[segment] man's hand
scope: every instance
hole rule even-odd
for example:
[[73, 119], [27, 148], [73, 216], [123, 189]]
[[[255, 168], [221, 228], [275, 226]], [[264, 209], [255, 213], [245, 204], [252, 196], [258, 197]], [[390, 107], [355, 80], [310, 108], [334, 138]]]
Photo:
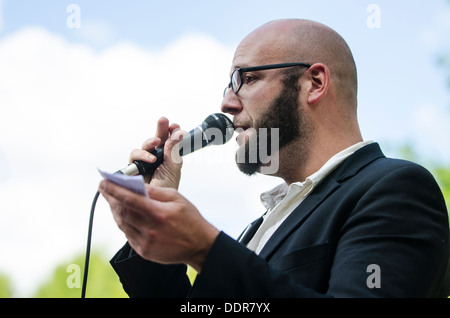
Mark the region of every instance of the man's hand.
[[99, 190], [109, 203], [115, 220], [119, 227], [125, 234], [131, 247], [143, 258], [160, 263], [184, 263], [190, 265], [200, 273], [208, 252], [220, 232], [202, 217], [196, 208], [175, 189], [150, 185], [146, 185], [149, 198], [135, 193], [103, 179], [100, 185]]
[[182, 159], [179, 155], [179, 143], [183, 137], [187, 132], [180, 130], [179, 124], [173, 124], [169, 125], [169, 120], [164, 117], [158, 120], [155, 137], [149, 139], [144, 142], [141, 149], [136, 149], [131, 152], [129, 162], [131, 163], [137, 160], [152, 163], [157, 159], [149, 152], [157, 148], [164, 147], [164, 161], [156, 170], [153, 174], [144, 176], [146, 182], [155, 186], [164, 187], [178, 188], [181, 176]]

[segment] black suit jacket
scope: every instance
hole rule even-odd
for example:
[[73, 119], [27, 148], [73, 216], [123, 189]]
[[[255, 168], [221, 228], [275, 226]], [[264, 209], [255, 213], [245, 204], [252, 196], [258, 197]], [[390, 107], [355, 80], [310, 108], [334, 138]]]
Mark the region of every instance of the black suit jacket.
[[422, 167], [411, 162], [385, 158], [377, 143], [362, 148], [349, 157], [317, 186], [315, 190], [295, 209], [276, 231], [258, 255], [221, 231], [209, 253], [201, 273], [192, 288], [185, 275], [186, 265], [163, 265], [144, 260], [126, 244], [111, 261], [123, 284], [125, 290], [132, 297], [318, 297], [326, 296], [343, 297], [447, 297], [450, 293], [446, 280], [448, 276], [449, 244], [449, 229], [448, 216], [443, 196], [432, 175]]

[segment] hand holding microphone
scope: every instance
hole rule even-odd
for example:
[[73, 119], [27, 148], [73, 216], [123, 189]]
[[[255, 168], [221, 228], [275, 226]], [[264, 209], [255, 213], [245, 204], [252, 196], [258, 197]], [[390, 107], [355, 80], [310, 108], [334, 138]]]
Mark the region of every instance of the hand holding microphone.
[[[197, 208], [177, 191], [181, 173], [181, 162], [172, 158], [174, 150], [181, 156], [204, 147], [210, 144], [222, 144], [230, 140], [233, 134], [233, 123], [224, 114], [212, 114], [206, 118], [204, 122], [196, 128], [187, 133], [180, 131], [178, 125], [170, 125], [167, 119], [163, 118], [159, 120], [156, 136], [143, 144], [143, 149], [133, 151], [130, 158], [131, 164], [117, 173], [132, 175], [137, 174], [152, 175], [150, 185], [146, 185], [148, 197], [133, 192], [106, 180], [102, 181], [99, 188], [100, 192], [109, 203], [114, 219], [127, 238], [130, 245], [142, 258], [164, 264], [187, 264], [200, 272], [207, 255], [220, 231], [203, 218]], [[152, 154], [147, 153], [150, 149]]]
[[[182, 137], [187, 134], [186, 131], [180, 130], [179, 124], [169, 124], [169, 120], [164, 117], [158, 120], [155, 136], [146, 140], [142, 145], [142, 149], [135, 149], [131, 152], [128, 166], [118, 171], [118, 173], [122, 173], [128, 175], [133, 175], [142, 174], [146, 183], [151, 183], [157, 186], [178, 188], [181, 176], [181, 169], [182, 163], [179, 157], [174, 159], [171, 157], [173, 147], [179, 147], [177, 145]], [[138, 167], [133, 162], [139, 162], [139, 165], [148, 165], [154, 167], [153, 171], [149, 171], [146, 173], [139, 173]], [[155, 169], [160, 165], [160, 169]], [[164, 161], [164, 165], [160, 164]]]
[[[221, 145], [230, 140], [234, 132], [233, 124], [231, 120], [223, 114], [217, 113], [209, 116], [197, 127], [188, 133], [184, 131], [179, 130], [179, 125], [175, 124], [169, 125], [169, 121], [163, 117], [158, 122], [156, 136], [145, 141], [141, 149], [137, 149], [133, 150], [130, 156], [130, 164], [126, 167], [117, 172], [128, 175], [142, 174], [148, 183], [152, 180], [153, 184], [161, 186], [177, 188], [180, 180], [181, 160], [180, 156], [185, 155], [202, 148], [210, 144], [215, 145]], [[157, 171], [155, 170], [164, 162], [164, 165]]]

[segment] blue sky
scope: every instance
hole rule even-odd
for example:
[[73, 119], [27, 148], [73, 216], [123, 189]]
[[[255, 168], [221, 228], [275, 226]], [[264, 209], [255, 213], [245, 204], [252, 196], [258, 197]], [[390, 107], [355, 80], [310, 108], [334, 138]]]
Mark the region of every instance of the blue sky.
[[[41, 26], [72, 43], [81, 43], [99, 51], [124, 42], [133, 43], [142, 48], [159, 51], [186, 34], [204, 34], [233, 49], [249, 31], [269, 20], [288, 17], [300, 17], [320, 21], [334, 28], [343, 35], [353, 50], [359, 71], [360, 99], [360, 120], [369, 138], [382, 138], [395, 144], [407, 141], [417, 146], [420, 152], [432, 152], [439, 155], [438, 160], [450, 160], [450, 151], [432, 148], [422, 136], [412, 134], [414, 124], [408, 116], [417, 116], [412, 111], [420, 105], [433, 103], [440, 113], [449, 104], [448, 91], [444, 84], [445, 74], [437, 65], [438, 55], [450, 49], [447, 39], [450, 31], [449, 2], [444, 0], [434, 0], [426, 4], [422, 1], [368, 1], [354, 0], [309, 2], [305, 1], [178, 1], [118, 1], [61, 1], [53, 2], [22, 0], [9, 1], [3, 0], [3, 31], [0, 38], [29, 26]], [[67, 13], [66, 9], [71, 2], [80, 6], [82, 28], [72, 30], [66, 26]], [[366, 21], [370, 14], [367, 9], [373, 3], [380, 8], [381, 28], [368, 28]], [[382, 129], [384, 125], [388, 127], [402, 127], [393, 131]], [[384, 119], [376, 125], [373, 121], [374, 116]], [[409, 120], [410, 125], [402, 129]]]
[[[114, 171], [126, 165], [129, 152], [154, 133], [156, 120], [163, 114], [189, 131], [210, 113], [219, 111], [223, 88], [227, 84], [229, 70], [235, 47], [246, 34], [267, 21], [280, 18], [307, 18], [329, 25], [344, 37], [352, 49], [358, 69], [359, 83], [359, 121], [364, 138], [379, 141], [386, 154], [396, 156], [398, 147], [407, 143], [413, 145], [424, 163], [435, 162], [446, 164], [450, 161], [448, 142], [450, 135], [450, 90], [446, 84], [447, 73], [437, 63], [438, 57], [450, 51], [450, 1], [325, 0], [321, 1], [235, 1], [148, 1], [86, 0], [82, 1], [0, 0], [0, 164], [0, 238], [4, 254], [15, 256], [0, 260], [0, 271], [11, 275], [19, 296], [29, 296], [55, 265], [69, 259], [76, 253], [83, 252], [90, 204], [100, 179], [97, 168]], [[211, 223], [235, 237], [244, 227], [263, 212], [258, 194], [279, 183], [278, 179], [261, 176], [249, 178], [239, 173], [233, 163], [235, 144], [231, 142], [222, 148], [206, 149], [185, 158], [180, 192], [193, 202]], [[105, 201], [99, 200], [94, 228], [94, 244], [110, 255], [123, 244], [124, 238], [113, 222]], [[71, 13], [66, 10], [71, 3], [80, 7], [80, 28], [69, 28], [66, 23]], [[366, 21], [371, 15], [370, 4], [379, 9], [380, 28], [370, 28]], [[30, 269], [30, 258], [41, 264]], [[51, 255], [41, 256], [51, 249]]]

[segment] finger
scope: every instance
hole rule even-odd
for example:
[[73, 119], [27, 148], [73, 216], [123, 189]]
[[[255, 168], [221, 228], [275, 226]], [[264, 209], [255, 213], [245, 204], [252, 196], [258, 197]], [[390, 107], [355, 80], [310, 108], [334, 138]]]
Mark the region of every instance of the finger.
[[112, 204], [111, 206], [111, 210], [115, 221], [118, 227], [125, 235], [128, 241], [136, 241], [143, 235], [142, 231], [137, 227], [141, 224], [144, 222], [136, 220], [136, 214], [131, 210], [127, 209], [123, 210], [123, 207], [119, 207], [115, 208]]
[[170, 136], [171, 133], [176, 130], [180, 128], [179, 124], [173, 123], [169, 125], [169, 120], [165, 117], [163, 117], [158, 120], [157, 124], [157, 128], [155, 136], [160, 139], [160, 144], [155, 147], [157, 147], [165, 143]]
[[166, 142], [164, 149], [164, 152], [165, 156], [164, 160], [169, 160], [177, 164], [181, 164], [182, 160], [179, 154], [180, 146], [179, 144], [185, 135], [189, 134], [186, 131], [178, 129], [173, 132], [170, 137]]
[[172, 133], [176, 130], [180, 129], [180, 126], [178, 124], [174, 123], [170, 125], [168, 130], [169, 130], [170, 133]]
[[161, 143], [159, 144], [164, 144], [168, 138], [169, 136], [169, 121], [167, 118], [163, 117], [159, 119], [157, 123], [157, 129], [155, 135], [155, 136], [161, 140]]
[[127, 220], [129, 219], [118, 219], [114, 218], [119, 228], [125, 235], [128, 241], [134, 240], [134, 241], [138, 239], [142, 236], [142, 232], [133, 224], [137, 224], [136, 223], [132, 223]]
[[143, 143], [142, 148], [143, 150], [150, 151], [160, 146], [162, 143], [161, 139], [157, 137], [153, 137], [148, 139]]
[[161, 216], [168, 210], [164, 208], [164, 203], [160, 201], [147, 198], [143, 195], [139, 195], [135, 193], [108, 181], [104, 180], [101, 184], [101, 193], [105, 193], [109, 197], [109, 201], [114, 218], [119, 228], [127, 235], [132, 236], [136, 239], [142, 234], [149, 232], [144, 229], [154, 228], [160, 222]]
[[120, 217], [123, 221], [133, 226], [138, 229], [144, 224], [145, 224], [150, 226], [156, 222], [161, 211], [165, 211], [164, 204], [163, 205], [164, 200], [170, 201], [175, 199], [177, 190], [167, 188], [174, 191], [167, 191], [167, 193], [161, 192], [156, 192], [157, 196], [154, 198], [148, 198], [144, 196], [117, 185], [107, 180], [103, 180], [100, 185], [100, 191], [105, 197], [108, 197], [108, 201], [113, 208], [119, 205], [127, 212], [121, 214]]
[[141, 149], [133, 149], [130, 155], [129, 159], [129, 163], [133, 163], [134, 161], [139, 160], [146, 162], [152, 163], [156, 161], [157, 158], [152, 154], [149, 152], [151, 151], [158, 147], [161, 143], [160, 139], [156, 137], [152, 137], [152, 138], [147, 139], [143, 144]]
[[105, 179], [100, 184], [99, 190], [102, 195], [106, 198], [109, 203], [118, 204], [122, 205], [127, 208], [137, 212], [141, 210], [146, 206], [148, 199], [144, 196], [136, 193], [118, 185]]
[[114, 187], [118, 187], [118, 186], [111, 182], [105, 179], [103, 179], [100, 183], [98, 191], [100, 192], [100, 193], [106, 200], [110, 205], [112, 210], [116, 210], [115, 208], [119, 205], [119, 201], [118, 201], [113, 193], [114, 189]]
[[138, 216], [131, 210], [126, 207], [119, 201], [113, 196], [109, 194], [108, 189], [109, 185], [108, 185], [106, 180], [103, 180], [99, 187], [99, 191], [105, 198], [110, 205], [111, 210], [113, 217], [117, 224], [120, 229], [124, 232], [127, 237], [137, 237], [140, 233], [139, 229], [132, 224], [142, 224], [142, 220], [137, 220]]
[[150, 163], [152, 163], [156, 161], [156, 157], [148, 151], [140, 149], [135, 149], [130, 153], [129, 163], [133, 163], [134, 161], [138, 160]]
[[147, 192], [148, 194], [150, 199], [155, 201], [162, 202], [170, 202], [175, 200], [178, 196], [178, 191], [172, 188], [162, 187], [147, 185], [146, 184]]
[[104, 180], [103, 179], [99, 185], [99, 188], [98, 189], [99, 193], [103, 195], [103, 197], [107, 200], [108, 204], [112, 198], [108, 193], [103, 190], [104, 189], [104, 185], [105, 179]]
[[188, 133], [187, 131], [182, 130], [178, 128], [172, 132], [171, 137], [167, 143], [169, 143], [175, 145], [179, 143]]
[[[151, 163], [155, 162], [157, 158], [149, 152], [159, 147], [166, 141], [159, 137], [153, 137], [146, 140], [142, 145], [142, 149], [134, 149], [131, 153], [129, 159], [129, 163], [139, 160]], [[161, 118], [158, 122], [157, 134], [164, 137], [164, 139], [167, 139], [169, 135], [179, 128], [179, 124], [172, 124], [167, 127], [169, 121], [165, 118]], [[162, 131], [166, 130], [165, 135]]]

